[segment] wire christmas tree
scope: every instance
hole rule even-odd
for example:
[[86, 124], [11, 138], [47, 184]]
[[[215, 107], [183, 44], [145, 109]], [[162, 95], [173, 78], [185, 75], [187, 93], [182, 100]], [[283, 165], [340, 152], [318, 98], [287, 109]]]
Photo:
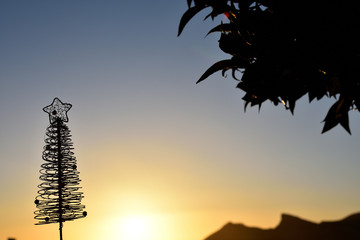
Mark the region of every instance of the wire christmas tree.
[[59, 223], [60, 240], [62, 240], [62, 234], [63, 222], [85, 217], [88, 213], [84, 210], [85, 206], [81, 204], [82, 192], [79, 192], [79, 183], [80, 181], [76, 163], [76, 159], [74, 156], [70, 131], [65, 122], [68, 122], [67, 113], [73, 105], [67, 103], [63, 103], [56, 97], [51, 104], [42, 109], [49, 114], [50, 125], [47, 127], [45, 143], [46, 143], [43, 152], [42, 157], [45, 162], [41, 165], [40, 176], [41, 184], [39, 184], [38, 196], [36, 198], [35, 203], [38, 210], [35, 211], [35, 219], [39, 221], [36, 225], [55, 223]]

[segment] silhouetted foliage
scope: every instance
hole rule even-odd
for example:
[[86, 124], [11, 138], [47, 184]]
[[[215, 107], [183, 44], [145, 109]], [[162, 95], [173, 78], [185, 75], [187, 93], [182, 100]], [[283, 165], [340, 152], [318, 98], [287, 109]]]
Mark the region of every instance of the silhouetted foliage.
[[310, 101], [332, 96], [337, 100], [329, 110], [324, 120], [322, 134], [340, 123], [350, 134], [348, 111], [360, 109], [360, 33], [358, 35], [360, 10], [357, 6], [353, 6], [354, 2], [336, 0], [338, 1], [262, 0], [258, 1], [244, 0], [187, 0], [189, 9], [184, 13], [180, 21], [178, 33], [179, 36], [190, 19], [204, 9], [211, 8], [211, 12], [205, 19], [210, 17], [214, 19], [217, 15], [225, 15], [229, 20], [210, 30], [208, 34], [216, 32], [220, 32], [219, 46], [222, 51], [231, 55], [230, 59], [220, 61], [211, 66], [200, 78], [197, 82], [201, 82], [215, 72], [222, 71], [222, 76], [231, 69], [233, 78], [237, 79], [235, 72], [239, 71], [243, 73], [237, 87], [244, 91], [245, 110], [248, 105], [260, 107], [264, 101], [269, 100], [276, 105], [282, 103], [293, 114], [296, 101], [307, 93]]

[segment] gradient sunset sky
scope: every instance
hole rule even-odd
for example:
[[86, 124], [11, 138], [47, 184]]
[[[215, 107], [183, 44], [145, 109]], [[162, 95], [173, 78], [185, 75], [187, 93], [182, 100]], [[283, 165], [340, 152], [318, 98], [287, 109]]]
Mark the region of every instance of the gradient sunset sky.
[[34, 214], [35, 208], [34, 200], [37, 195], [46, 127], [49, 123], [47, 114], [41, 110], [56, 98], [73, 105], [68, 114], [79, 172], [88, 217], [64, 224], [64, 240], [88, 239], [157, 240], [201, 240], [230, 221], [265, 228], [275, 227], [279, 223], [281, 213], [289, 213], [314, 221], [339, 219], [360, 210], [360, 147], [360, 113], [350, 112], [351, 136], [340, 126], [322, 135], [323, 120], [334, 99], [308, 104], [307, 95], [298, 102], [293, 116], [281, 106], [266, 103], [258, 114], [258, 108], [248, 108], [244, 114], [242, 98], [244, 93], [235, 88], [237, 82], [230, 77], [222, 78], [218, 72], [199, 85], [194, 84], [202, 73], [215, 62], [229, 57], [218, 49], [218, 35], [214, 34], [204, 38], [207, 32], [221, 21], [221, 17], [214, 22], [201, 20], [209, 13], [209, 9], [193, 19], [188, 25], [181, 36], [177, 37], [178, 22], [187, 8], [186, 0], [131, 1], [127, 0], [64, 0], [60, 1], [22, 0], [2, 0], [0, 4], [0, 189], [0, 239], [11, 237], [21, 240], [45, 240], [58, 238], [58, 225], [35, 226]]

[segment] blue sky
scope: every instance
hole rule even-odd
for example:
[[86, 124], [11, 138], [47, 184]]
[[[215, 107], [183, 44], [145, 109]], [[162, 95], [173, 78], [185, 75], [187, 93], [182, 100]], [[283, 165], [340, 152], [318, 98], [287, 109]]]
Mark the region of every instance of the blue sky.
[[178, 39], [177, 29], [180, 18], [187, 8], [186, 1], [22, 1], [5, 0], [0, 3], [0, 109], [1, 113], [0, 138], [0, 187], [3, 218], [0, 222], [0, 238], [15, 237], [22, 239], [30, 235], [41, 240], [57, 234], [57, 226], [34, 226], [33, 213], [41, 162], [41, 155], [48, 118], [42, 110], [55, 96], [74, 105], [69, 114], [69, 126], [72, 131], [77, 158], [89, 217], [64, 225], [66, 239], [73, 239], [87, 233], [87, 239], [97, 239], [107, 232], [109, 237], [123, 236], [115, 229], [133, 215], [156, 216], [158, 226], [169, 229], [169, 233], [154, 232], [142, 240], [183, 239], [202, 239], [229, 221], [264, 227], [275, 227], [282, 212], [292, 213], [311, 220], [337, 219], [359, 210], [360, 193], [358, 146], [360, 131], [359, 116], [357, 112], [350, 113], [352, 137], [339, 126], [321, 136], [322, 122], [334, 99], [308, 104], [307, 95], [298, 102], [293, 116], [281, 106], [264, 105], [260, 111], [250, 108], [244, 114], [242, 98], [244, 93], [235, 88], [237, 81], [215, 74], [201, 84], [194, 84], [201, 74], [216, 61], [227, 58], [218, 48], [218, 35], [214, 34], [204, 38], [209, 29], [219, 22], [203, 22], [206, 11], [193, 19]]

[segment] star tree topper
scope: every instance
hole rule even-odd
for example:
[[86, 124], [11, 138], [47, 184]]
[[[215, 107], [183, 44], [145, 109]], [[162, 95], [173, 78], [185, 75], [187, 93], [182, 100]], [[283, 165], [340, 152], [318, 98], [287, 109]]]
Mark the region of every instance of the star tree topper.
[[64, 122], [68, 122], [68, 119], [67, 112], [71, 109], [72, 105], [68, 103], [62, 103], [58, 98], [54, 98], [54, 99], [51, 105], [49, 105], [43, 108], [43, 111], [49, 114], [49, 119], [51, 124], [52, 123], [59, 119]]

